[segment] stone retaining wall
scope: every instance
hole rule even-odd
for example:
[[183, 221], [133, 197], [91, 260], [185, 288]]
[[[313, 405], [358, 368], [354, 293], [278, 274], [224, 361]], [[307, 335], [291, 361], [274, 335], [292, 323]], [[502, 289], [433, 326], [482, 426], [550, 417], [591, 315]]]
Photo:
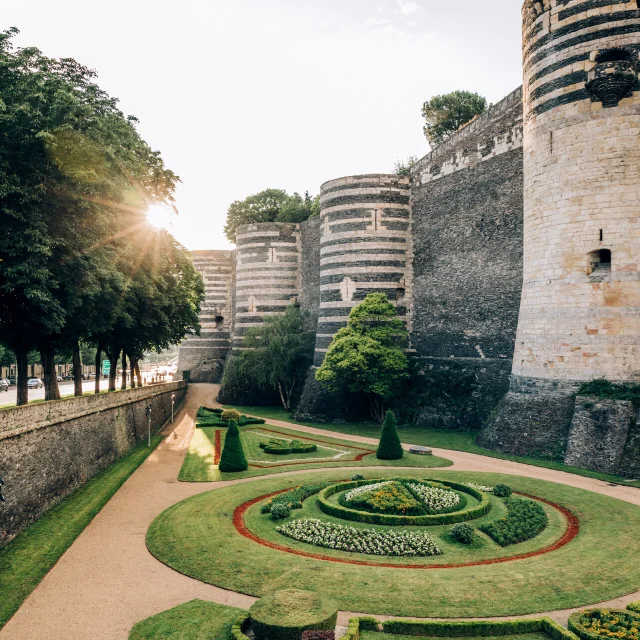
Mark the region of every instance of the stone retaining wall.
[[0, 410], [0, 475], [5, 481], [4, 491], [6, 502], [0, 504], [0, 547], [72, 491], [100, 472], [147, 438], [148, 421], [145, 412], [147, 405], [152, 405], [151, 423], [153, 432], [171, 418], [171, 394], [175, 393], [175, 409], [181, 405], [187, 390], [187, 383], [180, 381], [94, 396], [87, 396]]

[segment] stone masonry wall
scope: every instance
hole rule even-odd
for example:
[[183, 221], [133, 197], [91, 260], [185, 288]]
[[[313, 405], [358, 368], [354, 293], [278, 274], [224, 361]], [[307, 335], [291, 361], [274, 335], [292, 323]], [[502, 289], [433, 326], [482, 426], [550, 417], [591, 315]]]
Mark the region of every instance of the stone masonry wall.
[[152, 405], [152, 429], [155, 430], [171, 417], [171, 394], [176, 393], [176, 409], [180, 406], [187, 390], [187, 384], [183, 381], [94, 396], [87, 396], [25, 406], [0, 411], [0, 475], [5, 481], [4, 493], [7, 501], [0, 504], [0, 547], [72, 491], [103, 470], [147, 438], [146, 405]]
[[565, 459], [567, 465], [605, 473], [619, 474], [624, 452], [630, 430], [635, 421], [636, 413], [633, 402], [597, 398], [586, 396], [577, 396], [575, 406]]
[[423, 395], [417, 395], [422, 408], [414, 418], [420, 425], [478, 429], [508, 389], [522, 283], [522, 91], [518, 89], [417, 164], [413, 176], [412, 205], [413, 268], [412, 345], [424, 371]]

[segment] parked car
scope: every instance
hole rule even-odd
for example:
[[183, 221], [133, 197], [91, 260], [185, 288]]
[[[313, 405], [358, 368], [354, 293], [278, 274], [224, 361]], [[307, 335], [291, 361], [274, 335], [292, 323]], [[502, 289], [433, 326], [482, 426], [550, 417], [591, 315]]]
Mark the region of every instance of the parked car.
[[63, 377], [58, 375], [57, 378], [57, 382], [61, 382], [63, 381]]
[[0, 379], [0, 391], [4, 391], [8, 392], [10, 386], [8, 380], [4, 379]]
[[9, 379], [10, 386], [11, 385], [15, 385], [16, 383], [16, 378], [14, 376], [10, 376]]
[[40, 378], [33, 377], [28, 379], [27, 383], [27, 387], [30, 389], [34, 389], [43, 388], [44, 384]]

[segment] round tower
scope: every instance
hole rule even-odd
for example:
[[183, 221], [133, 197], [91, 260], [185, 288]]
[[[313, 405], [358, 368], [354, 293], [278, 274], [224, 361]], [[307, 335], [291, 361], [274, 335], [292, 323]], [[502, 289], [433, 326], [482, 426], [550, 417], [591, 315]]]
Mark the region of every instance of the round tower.
[[593, 2], [589, 0], [526, 0], [523, 11], [524, 121], [524, 282], [513, 367], [514, 386], [545, 386], [545, 381], [561, 381], [567, 386], [596, 378], [623, 381], [640, 379], [640, 86], [638, 80], [640, 41], [640, 13], [637, 2]]
[[240, 226], [237, 231], [234, 333], [234, 348], [241, 347], [244, 335], [248, 328], [258, 326], [264, 322], [265, 317], [284, 313], [288, 305], [297, 303], [299, 291], [300, 233], [299, 225], [286, 223], [259, 223]]
[[408, 303], [410, 299], [412, 254], [410, 232], [410, 178], [396, 175], [363, 175], [342, 178], [325, 183], [321, 188], [321, 236], [320, 259], [321, 295], [316, 344], [315, 365], [321, 365], [333, 337], [341, 327], [346, 325], [350, 311], [371, 292], [384, 292], [397, 307], [399, 315], [408, 316]]

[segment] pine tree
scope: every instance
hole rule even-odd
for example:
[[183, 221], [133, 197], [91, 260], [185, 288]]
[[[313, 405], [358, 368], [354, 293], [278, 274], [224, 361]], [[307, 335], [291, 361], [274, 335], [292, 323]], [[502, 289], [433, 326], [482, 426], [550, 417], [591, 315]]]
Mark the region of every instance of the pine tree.
[[226, 436], [224, 445], [219, 464], [219, 470], [222, 472], [239, 472], [248, 470], [248, 465], [243, 448], [237, 421], [230, 421]]
[[378, 459], [385, 460], [397, 460], [403, 458], [403, 451], [399, 437], [397, 433], [394, 414], [388, 410], [383, 424], [381, 437], [378, 449], [376, 454]]

